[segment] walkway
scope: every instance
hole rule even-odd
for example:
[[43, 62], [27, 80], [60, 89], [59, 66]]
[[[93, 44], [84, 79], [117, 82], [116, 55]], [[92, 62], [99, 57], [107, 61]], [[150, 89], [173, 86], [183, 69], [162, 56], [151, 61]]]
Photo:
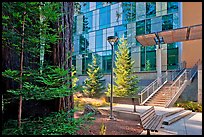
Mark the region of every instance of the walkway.
[[[163, 125], [163, 128], [158, 132], [151, 132], [151, 135], [202, 135], [202, 113], [198, 112], [192, 112], [191, 114], [169, 125]], [[133, 105], [118, 104], [113, 106], [113, 111], [122, 111], [133, 112]], [[180, 109], [177, 107], [173, 107], [169, 108], [159, 107], [155, 106], [155, 110], [157, 114], [161, 115], [176, 109]], [[147, 109], [151, 107], [152, 106], [136, 106], [136, 110], [138, 113], [142, 113], [143, 112]], [[109, 110], [111, 108], [109, 107], [99, 107], [101, 108]], [[143, 131], [141, 135], [146, 135], [146, 131]]]

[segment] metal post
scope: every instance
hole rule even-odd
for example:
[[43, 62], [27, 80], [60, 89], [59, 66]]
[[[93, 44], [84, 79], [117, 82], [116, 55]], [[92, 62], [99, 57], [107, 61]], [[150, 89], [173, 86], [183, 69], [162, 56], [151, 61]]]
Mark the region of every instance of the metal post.
[[118, 37], [116, 36], [108, 36], [108, 38], [107, 39], [111, 46], [112, 50], [111, 53], [112, 51], [112, 62], [111, 77], [111, 89], [110, 104], [110, 115], [109, 119], [112, 120], [116, 120], [113, 115], [113, 109], [112, 111], [113, 106], [112, 108], [113, 100], [113, 74], [114, 60], [114, 46], [115, 42], [119, 41], [118, 40]]
[[113, 102], [113, 74], [114, 60], [114, 46], [115, 45], [111, 44], [112, 50], [112, 63], [111, 76], [111, 90], [110, 103], [110, 119], [115, 119], [113, 116], [112, 104]]
[[161, 47], [160, 42], [158, 42], [157, 55], [157, 59], [156, 57], [157, 61], [157, 78], [159, 86], [160, 86], [161, 82]]

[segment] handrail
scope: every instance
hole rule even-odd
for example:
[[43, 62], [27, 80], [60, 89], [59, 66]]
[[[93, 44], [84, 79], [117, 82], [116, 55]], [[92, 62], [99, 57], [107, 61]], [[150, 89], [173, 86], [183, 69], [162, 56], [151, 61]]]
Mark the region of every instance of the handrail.
[[[186, 68], [186, 63], [184, 60], [183, 62], [179, 64], [179, 68], [175, 70], [172, 71], [171, 76], [171, 81], [174, 81], [177, 77], [177, 76], [181, 75], [179, 74], [183, 72], [182, 71]], [[179, 71], [179, 72], [178, 73], [178, 71]]]
[[140, 97], [140, 104], [144, 104], [152, 94], [154, 94], [156, 90], [157, 92], [160, 87], [161, 89], [161, 85], [163, 85], [166, 81], [167, 83], [167, 71], [164, 75], [163, 73], [161, 77], [160, 78], [160, 80], [162, 81], [158, 82], [158, 78], [156, 79], [152, 82], [139, 93], [138, 94]]
[[[186, 68], [181, 75], [176, 79], [168, 89], [168, 90], [165, 92], [170, 93], [164, 97], [167, 99], [167, 98], [172, 98], [166, 103], [166, 107], [168, 107], [171, 102], [174, 98], [174, 97], [181, 87], [182, 86], [183, 86], [185, 80], [187, 80], [187, 75], [186, 77], [187, 72]], [[170, 97], [169, 96], [170, 94]]]
[[[200, 61], [200, 58], [190, 70], [185, 69], [182, 73], [173, 83], [166, 92], [170, 93], [164, 97], [168, 98], [167, 97], [171, 99], [166, 103], [166, 107], [169, 107], [171, 103], [172, 106], [173, 101], [174, 103], [180, 94], [181, 94], [185, 87], [184, 87], [186, 82], [184, 82], [189, 80], [191, 81], [193, 77], [194, 77], [197, 72], [198, 68], [198, 65]], [[170, 94], [170, 98], [169, 96]]]
[[192, 80], [193, 78], [196, 74], [198, 70], [198, 65], [200, 62], [200, 58], [188, 72], [188, 80]]

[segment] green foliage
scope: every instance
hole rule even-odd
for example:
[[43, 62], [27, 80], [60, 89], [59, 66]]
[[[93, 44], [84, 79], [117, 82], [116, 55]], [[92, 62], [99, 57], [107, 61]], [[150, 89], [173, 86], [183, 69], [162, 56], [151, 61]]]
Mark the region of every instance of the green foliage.
[[70, 113], [74, 113], [72, 112], [67, 112], [61, 111], [59, 112], [54, 112], [48, 116], [46, 117], [41, 118], [37, 118], [33, 120], [29, 119], [23, 119], [22, 125], [21, 128], [17, 128], [17, 121], [15, 120], [11, 120], [4, 124], [3, 127], [2, 135], [76, 135], [78, 130], [80, 130], [80, 128], [83, 128], [83, 125], [88, 122], [90, 123], [94, 120], [92, 117], [93, 113], [89, 113], [79, 118], [69, 118]]
[[184, 102], [180, 102], [175, 104], [175, 106], [184, 108], [184, 109], [188, 110], [192, 110], [194, 112], [202, 112], [202, 105], [196, 102], [190, 101], [186, 101]]
[[[119, 42], [118, 51], [116, 51], [116, 60], [115, 64], [116, 68], [114, 68], [115, 77], [114, 78], [115, 85], [114, 86], [113, 96], [121, 96], [123, 97], [128, 96], [132, 96], [136, 94], [138, 90], [138, 85], [137, 87], [138, 79], [137, 75], [134, 74], [133, 70], [133, 66], [134, 62], [132, 61], [129, 55], [129, 51], [128, 47], [127, 42], [123, 37]], [[107, 96], [110, 96], [110, 83], [108, 86], [108, 90], [106, 93]]]
[[102, 94], [102, 92], [105, 88], [101, 80], [103, 77], [102, 72], [101, 74], [101, 70], [97, 63], [97, 59], [96, 56], [93, 55], [93, 57], [92, 64], [89, 64], [88, 73], [87, 71], [88, 76], [86, 80], [85, 79], [85, 84], [83, 92], [84, 94], [90, 97], [93, 97], [98, 96]]
[[[22, 82], [23, 86], [22, 89], [15, 89], [9, 90], [7, 91], [17, 96], [22, 95], [23, 98], [27, 100], [30, 99], [35, 99], [39, 100], [41, 99], [46, 100], [50, 100], [50, 99], [62, 97], [67, 96], [74, 92], [80, 87], [75, 84], [78, 80], [74, 74], [77, 72], [73, 71], [73, 75], [71, 78], [67, 76], [70, 70], [65, 70], [55, 66], [47, 66], [45, 67], [44, 67], [42, 73], [39, 72], [39, 70], [28, 70], [23, 73]], [[3, 74], [4, 77], [12, 78], [17, 82], [21, 81], [18, 79], [20, 79], [18, 75], [18, 71], [14, 70], [12, 71], [10, 70], [6, 70]], [[72, 89], [68, 88], [70, 84], [68, 79], [73, 79], [72, 86], [73, 84]]]

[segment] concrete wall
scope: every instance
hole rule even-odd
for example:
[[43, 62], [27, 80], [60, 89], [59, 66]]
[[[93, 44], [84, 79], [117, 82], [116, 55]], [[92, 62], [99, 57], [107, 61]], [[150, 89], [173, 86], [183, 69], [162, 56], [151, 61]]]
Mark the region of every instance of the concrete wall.
[[198, 91], [197, 93], [198, 89], [198, 76], [194, 77], [193, 81], [189, 84], [191, 85], [187, 85], [187, 86], [182, 93], [178, 99], [177, 102], [188, 101], [192, 101], [196, 102], [198, 99]]
[[[188, 26], [196, 25], [198, 24], [202, 24], [202, 2], [182, 2], [182, 13], [183, 27]], [[187, 68], [191, 68], [200, 58], [202, 61], [202, 40], [194, 40], [190, 41], [187, 41], [183, 42], [183, 46], [182, 61], [186, 61], [187, 63]]]

